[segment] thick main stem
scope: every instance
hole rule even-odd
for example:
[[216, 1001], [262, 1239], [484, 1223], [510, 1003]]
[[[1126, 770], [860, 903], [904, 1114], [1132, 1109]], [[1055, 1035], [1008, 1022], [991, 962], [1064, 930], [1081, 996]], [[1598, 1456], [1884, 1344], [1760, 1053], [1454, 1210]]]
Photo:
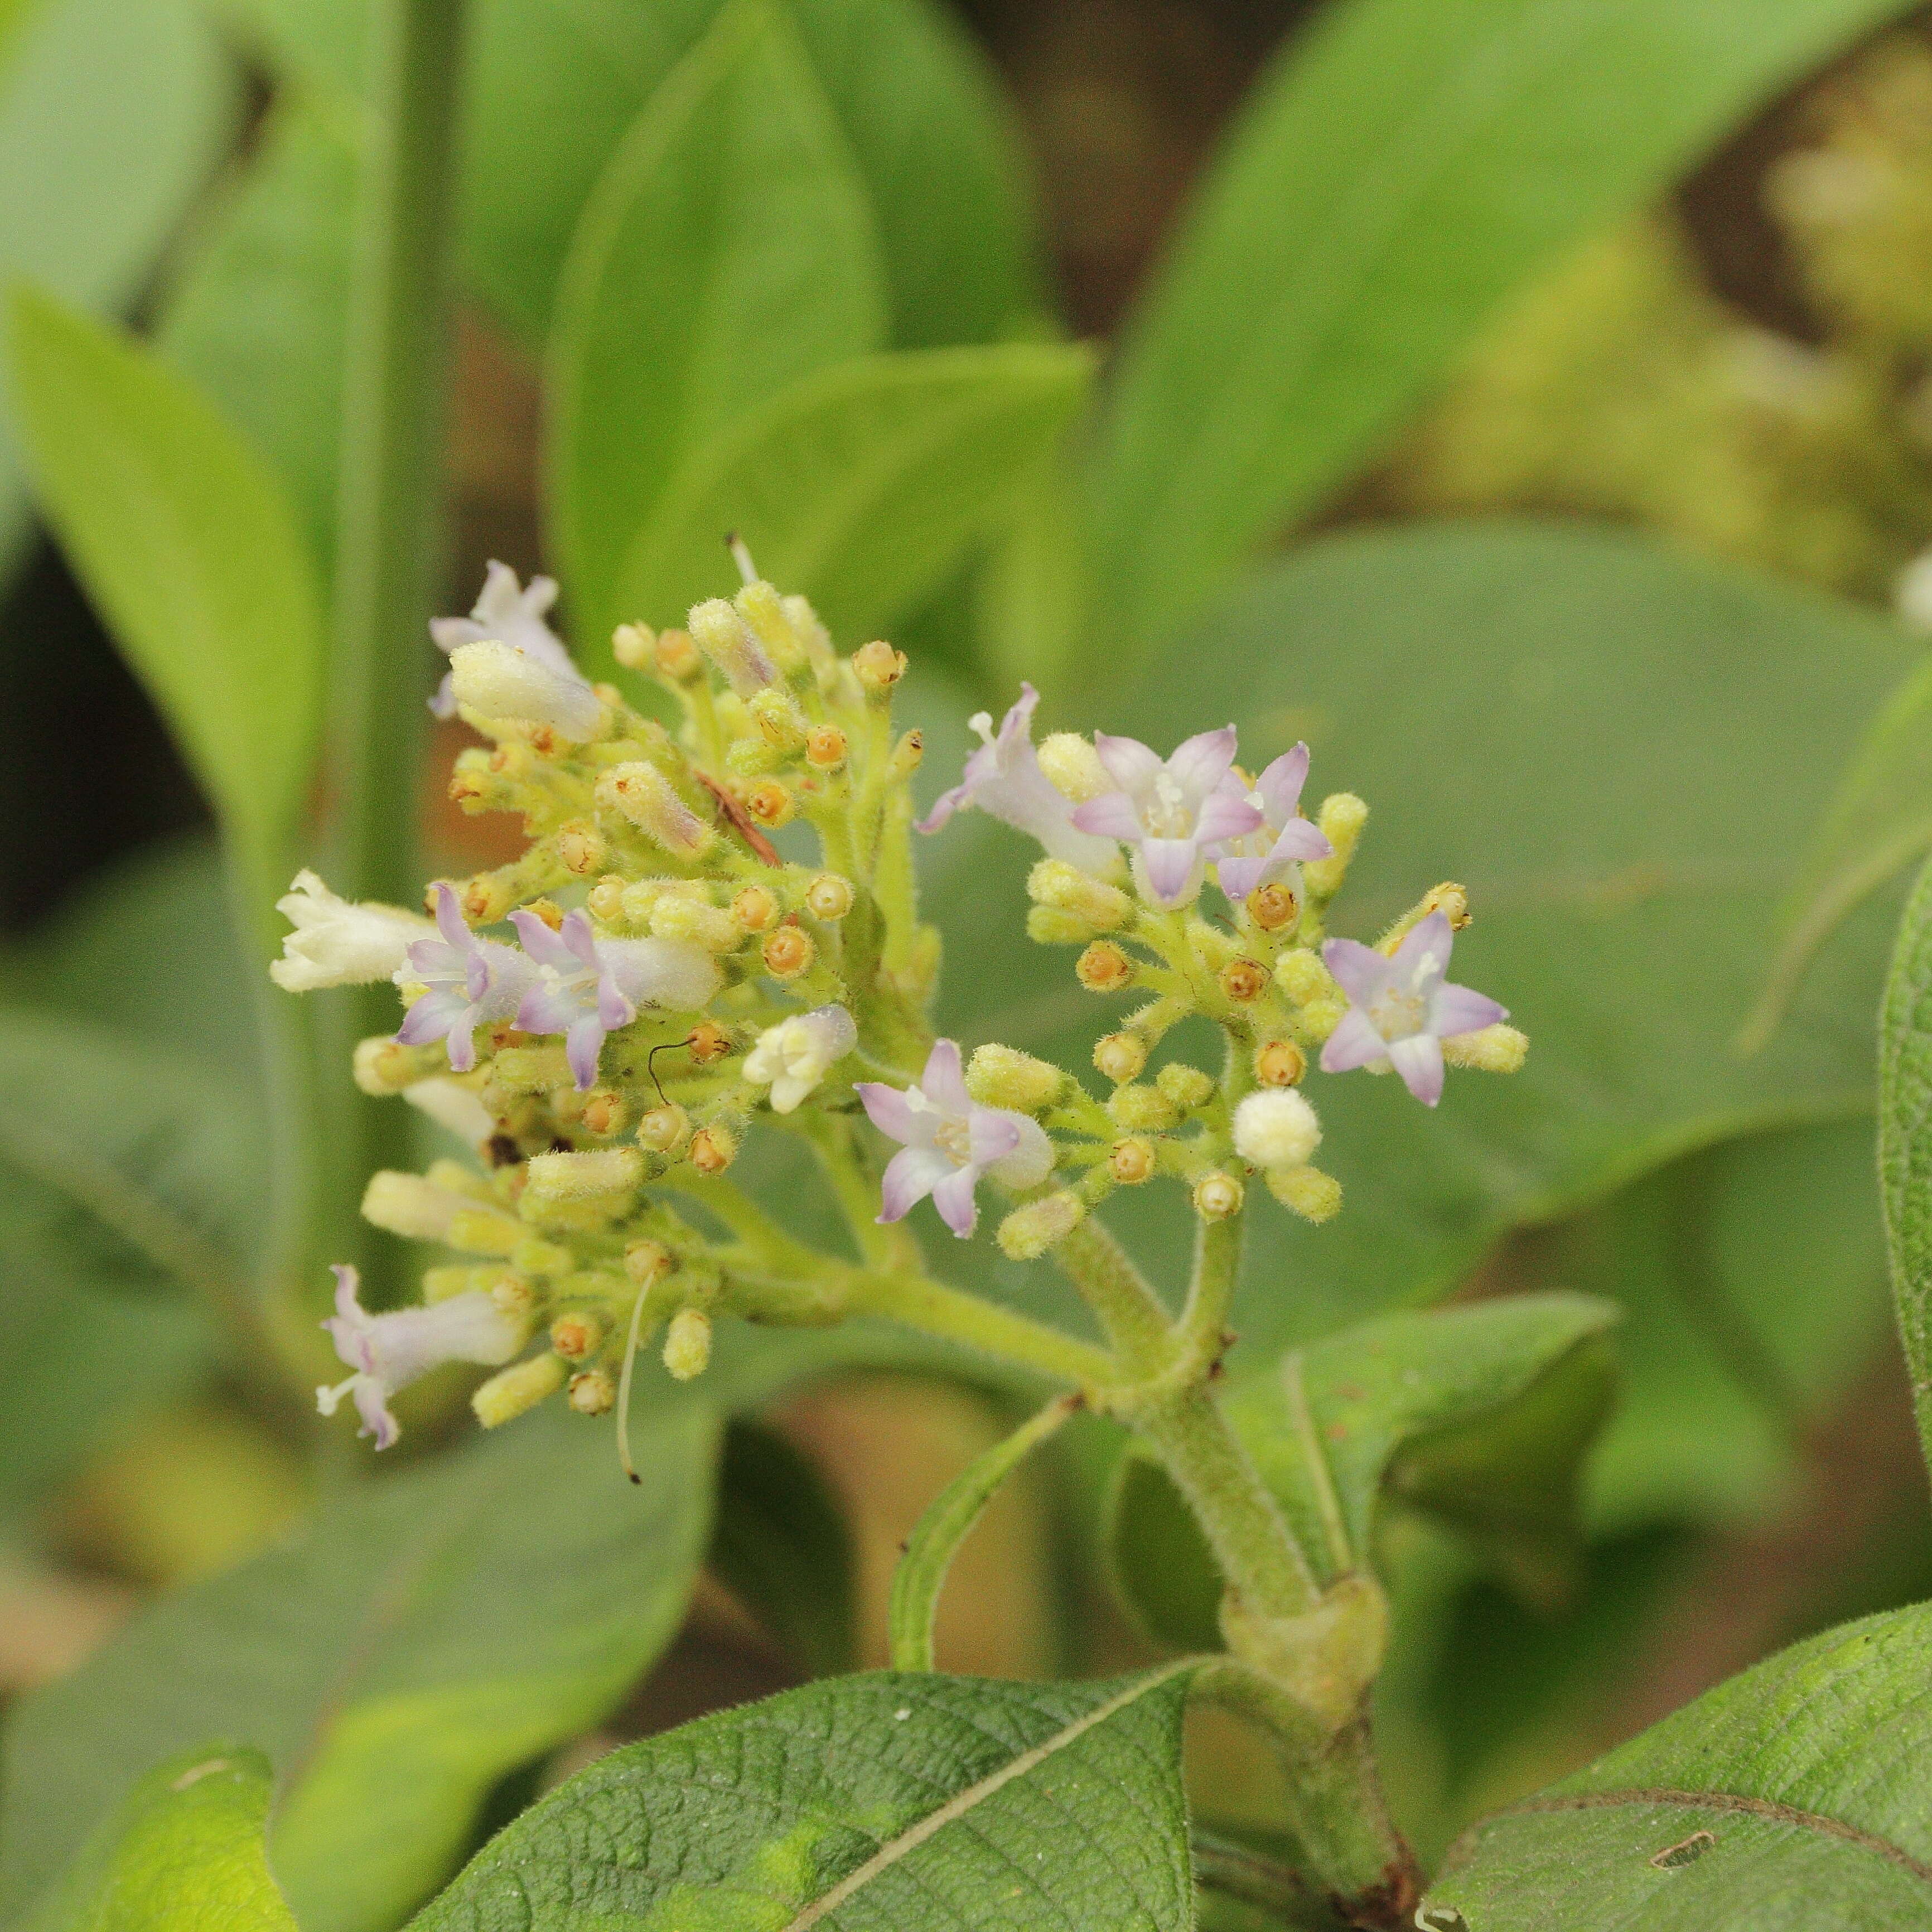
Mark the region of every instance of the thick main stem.
[[[358, 218], [344, 394], [328, 740], [333, 800], [332, 876], [344, 896], [410, 904], [417, 896], [415, 822], [426, 671], [424, 628], [430, 613], [440, 503], [448, 283], [464, 0], [374, 0], [369, 140]], [[316, 1232], [336, 1259], [356, 1252], [367, 1266], [379, 1255], [356, 1214], [364, 1177], [407, 1158], [406, 1111], [356, 1093], [346, 1082], [346, 1051], [357, 1037], [394, 1028], [394, 992], [380, 985], [339, 998], [334, 1028], [322, 1028], [320, 1090], [329, 1099]]]

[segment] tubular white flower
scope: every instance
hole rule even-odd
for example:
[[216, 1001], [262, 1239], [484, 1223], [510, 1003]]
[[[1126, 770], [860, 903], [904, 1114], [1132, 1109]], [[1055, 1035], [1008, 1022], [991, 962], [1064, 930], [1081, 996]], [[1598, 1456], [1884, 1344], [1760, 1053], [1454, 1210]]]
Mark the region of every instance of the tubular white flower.
[[1293, 1089], [1270, 1088], [1250, 1094], [1238, 1105], [1234, 1118], [1233, 1136], [1236, 1151], [1251, 1165], [1268, 1171], [1305, 1166], [1320, 1144], [1322, 1131], [1313, 1108], [1300, 1093]]
[[793, 1016], [764, 1030], [746, 1058], [742, 1071], [748, 1082], [770, 1088], [772, 1111], [780, 1115], [792, 1112], [818, 1085], [834, 1064], [851, 1051], [858, 1040], [856, 1024], [844, 1007], [834, 1004]]
[[391, 978], [405, 962], [410, 945], [434, 933], [430, 921], [399, 908], [374, 902], [352, 903], [339, 898], [313, 871], [300, 871], [276, 906], [295, 928], [284, 938], [284, 955], [268, 969], [276, 984], [292, 992], [345, 985], [372, 983]]
[[452, 652], [452, 688], [458, 705], [482, 718], [550, 726], [574, 740], [582, 742], [596, 736], [602, 716], [602, 701], [574, 669], [560, 669], [518, 646], [491, 640], [460, 646]]

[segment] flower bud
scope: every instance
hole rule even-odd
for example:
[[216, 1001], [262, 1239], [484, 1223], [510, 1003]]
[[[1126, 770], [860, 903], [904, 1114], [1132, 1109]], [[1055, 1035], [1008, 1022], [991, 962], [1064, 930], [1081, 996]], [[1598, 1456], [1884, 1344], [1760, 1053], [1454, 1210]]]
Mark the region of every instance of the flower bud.
[[852, 654], [850, 663], [861, 686], [869, 692], [882, 692], [889, 689], [904, 676], [908, 665], [906, 655], [884, 640], [874, 640], [865, 644]]
[[1204, 1175], [1196, 1184], [1192, 1194], [1195, 1210], [1202, 1219], [1212, 1222], [1226, 1220], [1240, 1210], [1245, 1193], [1240, 1182], [1232, 1175], [1217, 1170]]
[[701, 1174], [714, 1175], [724, 1172], [735, 1159], [737, 1149], [735, 1138], [723, 1125], [716, 1124], [699, 1130], [692, 1138], [688, 1156], [692, 1165]]
[[613, 657], [620, 667], [635, 671], [644, 671], [656, 668], [656, 636], [648, 626], [626, 622], [614, 627], [611, 639]]
[[560, 829], [556, 840], [558, 858], [566, 870], [579, 877], [585, 877], [602, 868], [605, 861], [606, 848], [602, 836], [593, 823], [580, 819], [570, 821]]
[[566, 1365], [556, 1354], [546, 1353], [504, 1370], [479, 1386], [471, 1398], [472, 1410], [483, 1427], [494, 1428], [522, 1414], [557, 1390], [566, 1378]]
[[785, 786], [774, 779], [764, 779], [750, 786], [743, 799], [747, 812], [756, 822], [770, 830], [778, 830], [790, 821], [795, 812], [795, 800]]
[[1310, 1166], [1271, 1170], [1266, 1175], [1268, 1187], [1277, 1201], [1304, 1219], [1316, 1224], [1330, 1220], [1340, 1208], [1342, 1191], [1339, 1180]]
[[1077, 915], [1051, 907], [1036, 905], [1029, 908], [1025, 927], [1028, 938], [1036, 944], [1045, 945], [1081, 944], [1092, 938], [1093, 927]]
[[1286, 930], [1296, 922], [1300, 909], [1295, 893], [1286, 884], [1277, 880], [1261, 884], [1250, 892], [1244, 904], [1250, 916], [1261, 930], [1271, 933]]
[[1498, 1023], [1477, 1030], [1444, 1038], [1441, 1042], [1444, 1059], [1449, 1064], [1493, 1072], [1510, 1073], [1517, 1071], [1524, 1063], [1528, 1044], [1526, 1036], [1513, 1026]]
[[1255, 1076], [1262, 1084], [1273, 1088], [1298, 1086], [1306, 1071], [1306, 1058], [1301, 1048], [1292, 1040], [1276, 1040], [1268, 1042], [1257, 1049], [1254, 1059]]
[[496, 1053], [490, 1071], [496, 1084], [507, 1094], [528, 1095], [570, 1088], [573, 1080], [565, 1046], [560, 1042], [537, 1046], [504, 1048]]
[[1139, 1185], [1150, 1179], [1156, 1172], [1156, 1155], [1152, 1143], [1136, 1136], [1124, 1138], [1113, 1144], [1108, 1156], [1108, 1169], [1115, 1181], [1124, 1185]]
[[1346, 1015], [1346, 1003], [1333, 999], [1320, 999], [1308, 1002], [1297, 1016], [1298, 1027], [1304, 1037], [1312, 1045], [1322, 1045], [1333, 1034]]
[[797, 978], [811, 968], [815, 956], [815, 944], [809, 934], [796, 926], [782, 926], [764, 941], [761, 954], [766, 969], [773, 977], [783, 980]]
[[703, 673], [704, 659], [687, 631], [674, 628], [658, 633], [656, 641], [655, 663], [658, 674], [676, 683], [694, 682]]
[[1085, 1204], [1074, 1193], [1064, 1190], [1018, 1208], [1006, 1217], [998, 1230], [997, 1240], [1004, 1252], [1011, 1259], [1024, 1262], [1039, 1258], [1064, 1240], [1086, 1216]]
[[1124, 989], [1132, 982], [1134, 974], [1132, 961], [1122, 948], [1110, 941], [1096, 940], [1087, 947], [1076, 962], [1076, 975], [1082, 986], [1095, 992], [1108, 992]]
[[1339, 792], [1324, 800], [1316, 820], [1318, 829], [1328, 838], [1333, 849], [1331, 856], [1306, 863], [1303, 874], [1311, 890], [1325, 898], [1339, 890], [1369, 814], [1367, 805], [1355, 794]]
[[572, 1312], [558, 1316], [552, 1323], [548, 1334], [553, 1350], [567, 1361], [581, 1361], [594, 1354], [602, 1345], [606, 1334], [606, 1325], [602, 1318], [592, 1312]]
[[533, 1156], [526, 1166], [529, 1180], [519, 1206], [526, 1216], [539, 1218], [548, 1210], [561, 1207], [586, 1206], [614, 1216], [627, 1207], [645, 1178], [642, 1156], [633, 1148], [620, 1148], [592, 1151], [554, 1152]]
[[740, 698], [748, 699], [777, 681], [777, 669], [746, 628], [733, 606], [724, 600], [712, 598], [691, 608], [688, 626], [692, 639]]
[[688, 1308], [680, 1310], [669, 1322], [662, 1354], [663, 1364], [673, 1378], [681, 1382], [690, 1381], [701, 1374], [708, 1366], [711, 1354], [712, 1328], [710, 1317], [701, 1310]]
[[578, 1260], [572, 1249], [531, 1234], [519, 1243], [510, 1258], [514, 1266], [520, 1274], [548, 1279], [559, 1279], [574, 1271]]
[[1225, 997], [1234, 1004], [1250, 1004], [1258, 998], [1268, 986], [1269, 976], [1267, 968], [1252, 959], [1238, 957], [1223, 968], [1218, 976], [1219, 984]]
[[1180, 1124], [1180, 1115], [1172, 1101], [1155, 1085], [1130, 1083], [1118, 1088], [1106, 1103], [1107, 1112], [1117, 1124], [1126, 1131], [1153, 1133], [1168, 1132]]
[[628, 1115], [626, 1104], [621, 1095], [608, 1088], [593, 1090], [584, 1098], [581, 1117], [584, 1126], [590, 1132], [601, 1136], [608, 1136], [621, 1131]]
[[514, 900], [511, 887], [491, 872], [478, 873], [464, 884], [460, 894], [461, 908], [466, 922], [472, 926], [489, 925], [505, 918]]
[[757, 693], [748, 703], [747, 709], [761, 744], [770, 752], [786, 755], [795, 752], [807, 742], [802, 720], [789, 694], [779, 686]]
[[476, 1193], [440, 1185], [435, 1180], [414, 1174], [384, 1170], [370, 1176], [361, 1206], [363, 1217], [376, 1226], [410, 1239], [449, 1243], [457, 1216], [480, 1208], [502, 1223], [506, 1231], [516, 1228], [514, 1222], [485, 1205]]
[[1336, 990], [1335, 982], [1316, 953], [1304, 946], [1285, 952], [1276, 964], [1274, 975], [1276, 985], [1291, 1001], [1299, 1006], [1312, 1000], [1332, 998]]
[[812, 728], [806, 735], [805, 754], [807, 762], [816, 770], [827, 772], [836, 770], [845, 764], [849, 750], [846, 734], [836, 725], [823, 724]]
[[685, 1138], [691, 1126], [686, 1109], [674, 1102], [650, 1109], [640, 1118], [634, 1135], [640, 1145], [654, 1153], [669, 1153]]
[[976, 1048], [965, 1074], [965, 1083], [971, 1098], [982, 1106], [1035, 1114], [1054, 1103], [1066, 1090], [1067, 1078], [1060, 1069], [1018, 1050], [994, 1042]]
[[806, 908], [814, 916], [823, 921], [833, 922], [844, 919], [850, 911], [854, 903], [854, 891], [850, 882], [839, 874], [828, 872], [820, 875], [808, 885], [806, 895]]
[[743, 941], [746, 934], [732, 912], [688, 896], [666, 895], [658, 898], [650, 910], [650, 929], [654, 938], [691, 941], [712, 952], [722, 954], [734, 951]]
[[1048, 857], [1037, 862], [1029, 874], [1027, 891], [1036, 904], [1075, 915], [1094, 932], [1112, 932], [1128, 922], [1133, 913], [1133, 901], [1124, 892], [1090, 876], [1066, 861]]
[[515, 646], [494, 640], [458, 646], [450, 656], [452, 685], [458, 706], [488, 721], [508, 720], [549, 728], [574, 742], [586, 742], [597, 735], [604, 721], [604, 707], [589, 685], [574, 671], [561, 670]]
[[784, 602], [770, 584], [760, 579], [746, 584], [732, 602], [746, 627], [780, 670], [789, 673], [805, 670], [807, 662], [804, 644], [794, 629]]
[[[380, 1035], [359, 1041], [353, 1051], [352, 1070], [356, 1086], [363, 1093], [378, 1098], [395, 1094], [424, 1076], [426, 1070], [416, 1051], [399, 1044], [391, 1035]], [[442, 1058], [439, 1048], [434, 1058]]]
[[922, 761], [924, 749], [923, 733], [915, 728], [904, 731], [893, 748], [887, 767], [888, 777], [895, 781], [902, 781], [910, 776]]
[[1433, 914], [1440, 910], [1448, 920], [1453, 932], [1466, 928], [1471, 922], [1466, 889], [1454, 881], [1447, 881], [1431, 888], [1418, 902], [1391, 925], [1376, 941], [1377, 950], [1391, 956], [1412, 931]]
[[1322, 1130], [1314, 1110], [1303, 1094], [1294, 1088], [1270, 1088], [1250, 1094], [1240, 1102], [1234, 1115], [1233, 1138], [1236, 1151], [1251, 1165], [1265, 1169], [1286, 1168], [1304, 1166], [1322, 1142]]
[[664, 1244], [656, 1240], [645, 1239], [632, 1242], [625, 1249], [623, 1260], [626, 1273], [633, 1283], [640, 1288], [648, 1287], [670, 1274], [675, 1264], [674, 1257]]
[[540, 897], [530, 902], [524, 909], [537, 917], [553, 932], [560, 931], [566, 915], [561, 906], [548, 897]]
[[663, 774], [646, 760], [629, 760], [610, 768], [598, 779], [595, 794], [598, 806], [617, 813], [668, 850], [682, 856], [692, 856], [703, 850], [711, 838], [709, 828], [683, 801]]
[[614, 1406], [616, 1392], [615, 1382], [608, 1371], [598, 1368], [580, 1372], [569, 1378], [567, 1399], [569, 1406], [577, 1414], [593, 1417], [607, 1413]]
[[769, 931], [776, 922], [782, 910], [775, 894], [763, 886], [755, 885], [745, 887], [732, 899], [731, 914], [746, 934], [757, 934]]
[[1204, 1106], [1214, 1094], [1215, 1082], [1205, 1072], [1178, 1060], [1162, 1067], [1155, 1078], [1159, 1090], [1179, 1109], [1186, 1110]]
[[1091, 742], [1082, 735], [1057, 732], [1047, 736], [1037, 749], [1039, 767], [1058, 791], [1076, 805], [1084, 803], [1116, 788], [1115, 782], [1107, 772]]
[[1103, 1036], [1096, 1043], [1093, 1055], [1094, 1065], [1103, 1076], [1117, 1083], [1133, 1081], [1144, 1068], [1148, 1050], [1146, 1043], [1136, 1035], [1120, 1031]]
[[608, 873], [598, 880], [586, 896], [586, 907], [594, 919], [607, 926], [620, 924], [625, 918], [623, 898], [626, 884], [619, 874]]

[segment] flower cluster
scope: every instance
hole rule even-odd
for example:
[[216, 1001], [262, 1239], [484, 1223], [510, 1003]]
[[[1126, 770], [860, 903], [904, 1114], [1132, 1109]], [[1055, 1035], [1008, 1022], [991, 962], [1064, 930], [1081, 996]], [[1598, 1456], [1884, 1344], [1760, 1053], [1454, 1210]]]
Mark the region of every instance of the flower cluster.
[[[619, 628], [613, 654], [671, 702], [674, 727], [612, 685], [586, 680], [545, 621], [555, 587], [494, 566], [472, 616], [432, 626], [451, 668], [434, 708], [462, 718], [489, 741], [457, 759], [451, 794], [464, 810], [521, 814], [528, 848], [510, 865], [429, 887], [424, 911], [344, 902], [305, 872], [280, 904], [293, 926], [273, 974], [289, 990], [392, 980], [400, 998], [397, 1031], [362, 1043], [354, 1072], [365, 1092], [402, 1095], [476, 1146], [479, 1161], [373, 1177], [363, 1211], [374, 1224], [466, 1258], [428, 1270], [421, 1306], [370, 1314], [344, 1268], [329, 1331], [350, 1376], [319, 1394], [326, 1413], [347, 1394], [379, 1448], [395, 1439], [391, 1397], [442, 1361], [494, 1366], [473, 1405], [493, 1424], [561, 1390], [580, 1413], [611, 1410], [640, 1335], [662, 1327], [665, 1365], [681, 1377], [705, 1367], [715, 1316], [819, 1322], [844, 1312], [862, 1270], [805, 1246], [740, 1191], [730, 1172], [755, 1123], [804, 1139], [872, 1264], [916, 1270], [918, 1252], [898, 1223], [928, 1196], [946, 1228], [971, 1236], [988, 1187], [1009, 1198], [998, 1239], [1016, 1259], [1046, 1255], [1114, 1187], [1176, 1178], [1209, 1222], [1239, 1214], [1252, 1177], [1311, 1221], [1335, 1211], [1340, 1186], [1312, 1164], [1322, 1130], [1300, 1087], [1308, 1066], [1390, 1070], [1432, 1106], [1446, 1062], [1509, 1070], [1525, 1047], [1496, 1004], [1445, 980], [1454, 932], [1468, 917], [1461, 888], [1440, 886], [1372, 947], [1324, 935], [1324, 916], [1363, 829], [1366, 808], [1346, 793], [1302, 815], [1309, 753], [1298, 745], [1250, 777], [1239, 769], [1233, 728], [1191, 737], [1166, 758], [1132, 739], [1059, 734], [1034, 747], [1030, 686], [975, 753], [920, 830], [977, 808], [1038, 840], [1028, 929], [1037, 941], [1077, 944], [1081, 984], [1142, 1000], [1094, 1050], [1108, 1094], [1012, 1046], [934, 1040], [928, 1020], [938, 944], [916, 911], [910, 783], [922, 746], [891, 716], [907, 659], [883, 641], [840, 657], [808, 604], [757, 578], [743, 558], [743, 589], [693, 608], [684, 629]], [[1219, 1024], [1229, 1051], [1216, 1074], [1172, 1058], [1144, 1078], [1172, 1028], [1197, 1014]], [[1226, 916], [1202, 910], [1211, 881]]]

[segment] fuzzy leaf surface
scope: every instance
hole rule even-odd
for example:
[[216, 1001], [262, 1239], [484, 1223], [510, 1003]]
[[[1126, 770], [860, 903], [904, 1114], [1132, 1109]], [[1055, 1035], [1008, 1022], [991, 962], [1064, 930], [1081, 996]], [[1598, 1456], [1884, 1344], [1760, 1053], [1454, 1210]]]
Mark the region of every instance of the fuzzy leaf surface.
[[1477, 1826], [1458, 1844], [1426, 1902], [1484, 1932], [1588, 1932], [1608, 1924], [1652, 1932], [1905, 1932], [1932, 1917], [1932, 1698], [1924, 1668], [1932, 1611], [1922, 1606], [1874, 1616], [1808, 1640], [1724, 1684], [1571, 1778]]
[[957, 1931], [996, 1925], [1013, 1932], [1058, 1932], [1100, 1924], [1130, 1932], [1180, 1932], [1193, 1924], [1192, 1885], [1179, 1769], [1185, 1666], [1123, 1680], [1042, 1685], [892, 1672], [839, 1678], [710, 1717], [610, 1754], [550, 1794], [494, 1840], [414, 1923], [415, 1932], [583, 1932], [622, 1923], [662, 1932]]
[[3, 1760], [5, 1827], [0, 1911], [10, 1916], [30, 1902], [128, 1787], [132, 1769], [208, 1735], [246, 1735], [261, 1741], [280, 1769], [274, 1860], [306, 1932], [341, 1932], [399, 1919], [448, 1872], [488, 1792], [500, 1776], [598, 1720], [668, 1640], [680, 1621], [706, 1540], [716, 1424], [710, 1409], [668, 1402], [632, 1431], [643, 1487], [622, 1481], [608, 1435], [551, 1407], [428, 1466], [356, 1486], [320, 1510], [292, 1542], [219, 1577], [166, 1597], [75, 1673], [14, 1706]]

